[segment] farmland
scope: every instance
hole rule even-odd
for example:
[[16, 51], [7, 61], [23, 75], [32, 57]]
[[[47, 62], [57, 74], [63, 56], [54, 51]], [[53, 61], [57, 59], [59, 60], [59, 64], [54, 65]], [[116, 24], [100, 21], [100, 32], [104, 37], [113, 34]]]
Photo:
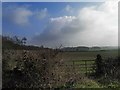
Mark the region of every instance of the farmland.
[[[32, 86], [30, 87], [36, 87], [40, 88], [39, 84], [40, 85], [47, 84], [47, 83], [51, 85], [51, 87], [57, 88], [65, 85], [70, 83], [68, 83], [71, 79], [77, 80], [75, 84], [74, 82], [74, 87], [85, 88], [93, 88], [102, 87], [103, 85], [101, 87], [97, 81], [93, 79], [89, 79], [88, 76], [85, 75], [86, 71], [90, 71], [94, 68], [87, 68], [89, 67], [82, 68], [85, 64], [84, 60], [85, 61], [89, 60], [91, 62], [86, 62], [87, 66], [90, 65], [94, 65], [95, 63], [96, 55], [99, 54], [101, 55], [103, 59], [112, 58], [116, 58], [118, 54], [117, 50], [111, 51], [103, 51], [85, 52], [58, 52], [55, 56], [55, 52], [54, 50], [50, 51], [52, 50], [4, 50], [3, 53], [3, 81], [4, 87], [12, 87], [8, 84], [12, 79], [13, 78], [17, 76], [15, 75], [11, 76], [11, 80], [7, 79], [9, 78], [9, 74], [12, 70], [12, 73], [16, 67], [21, 71], [24, 76], [24, 73], [29, 72], [29, 73], [31, 76], [25, 76], [30, 79], [30, 81], [29, 80], [27, 81], [32, 83]], [[25, 87], [25, 85], [30, 85], [26, 82], [23, 82], [24, 80], [17, 83], [18, 88], [19, 87]], [[48, 60], [44, 63], [42, 63], [44, 58], [45, 58]], [[44, 83], [42, 77], [46, 77], [45, 81]], [[31, 81], [31, 77], [34, 79], [35, 83], [32, 82], [34, 81]], [[15, 82], [13, 83], [13, 87], [15, 87], [17, 86], [14, 86]], [[31, 67], [27, 66], [30, 64]], [[15, 79], [19, 81], [17, 78]], [[44, 87], [48, 87], [50, 86], [46, 86]], [[27, 61], [27, 65], [26, 63]], [[37, 82], [37, 86], [36, 84]]]
[[0, 11], [2, 11], [1, 15], [2, 25], [2, 32], [0, 32], [1, 46], [0, 48], [2, 51], [0, 56], [2, 60], [1, 65], [2, 69], [0, 70], [2, 74], [2, 90], [9, 88], [14, 90], [19, 89], [26, 89], [30, 88], [44, 90], [71, 90], [85, 88], [113, 88], [119, 88], [120, 90], [120, 54], [119, 56], [120, 47], [118, 44], [118, 22], [117, 24], [118, 16], [118, 0], [106, 0], [103, 2], [87, 2], [84, 0], [81, 2], [77, 1], [73, 2], [66, 0], [55, 2], [51, 1], [47, 2], [20, 2], [22, 3], [16, 2], [7, 2], [1, 3], [2, 8]]
[[96, 59], [96, 55], [99, 54], [101, 55], [103, 59], [110, 58], [114, 58], [118, 56], [118, 50], [108, 50], [104, 51], [94, 51], [80, 52], [63, 52], [58, 55], [61, 57], [66, 61], [73, 61], [76, 60], [74, 61], [85, 60], [95, 60]]
[[[14, 88], [42, 88], [93, 88], [112, 87], [120, 87], [119, 78], [119, 66], [118, 51], [116, 50], [112, 50], [96, 51], [92, 51], [72, 52], [68, 52], [62, 51], [58, 49], [41, 48], [33, 46], [17, 45], [13, 44], [15, 43], [11, 41], [8, 42], [6, 39], [6, 44], [4, 43], [4, 47], [2, 54], [2, 63], [3, 71], [2, 76], [3, 74], [3, 87], [6, 88]], [[96, 77], [96, 67], [96, 59], [103, 60], [103, 66], [101, 67], [104, 67], [103, 73], [101, 77]], [[99, 55], [100, 58], [98, 58], [98, 53]], [[15, 48], [12, 46], [16, 46]], [[110, 79], [112, 78], [113, 80]]]
[[[86, 68], [84, 67], [86, 63], [88, 67], [87, 69], [88, 71], [92, 71], [93, 67], [95, 67], [94, 64], [95, 66], [95, 62], [97, 54], [100, 54], [102, 57], [102, 59], [114, 58], [118, 57], [118, 50], [107, 50], [105, 51], [94, 51], [80, 52], [62, 52], [64, 53], [58, 55], [61, 55], [62, 59], [63, 59], [65, 64], [68, 65], [73, 65], [74, 63], [75, 68], [78, 69], [79, 72], [86, 73]], [[83, 67], [85, 68], [82, 68]]]

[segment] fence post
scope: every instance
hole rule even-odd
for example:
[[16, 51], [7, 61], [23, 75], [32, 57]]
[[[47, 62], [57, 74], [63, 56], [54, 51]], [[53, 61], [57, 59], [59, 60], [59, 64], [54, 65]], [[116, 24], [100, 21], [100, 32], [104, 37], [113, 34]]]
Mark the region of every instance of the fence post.
[[102, 74], [103, 74], [103, 73], [102, 60], [102, 58], [100, 54], [98, 54], [96, 60], [96, 75], [99, 76]]

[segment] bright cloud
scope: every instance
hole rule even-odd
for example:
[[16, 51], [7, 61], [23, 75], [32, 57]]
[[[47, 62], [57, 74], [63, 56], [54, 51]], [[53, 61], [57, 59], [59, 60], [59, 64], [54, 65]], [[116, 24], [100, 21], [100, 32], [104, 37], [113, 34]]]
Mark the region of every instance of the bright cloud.
[[[90, 46], [97, 45], [101, 46], [108, 45], [113, 45], [113, 46], [118, 44], [118, 9], [117, 2], [113, 2], [111, 1], [103, 3], [99, 6], [94, 6], [82, 8], [77, 16], [67, 16], [52, 18], [49, 20], [49, 24], [46, 27], [41, 34], [34, 37], [33, 42], [39, 45], [43, 45], [51, 47], [55, 47], [61, 44], [64, 46], [71, 46], [86, 45]], [[68, 5], [68, 9], [69, 11], [69, 7]]]

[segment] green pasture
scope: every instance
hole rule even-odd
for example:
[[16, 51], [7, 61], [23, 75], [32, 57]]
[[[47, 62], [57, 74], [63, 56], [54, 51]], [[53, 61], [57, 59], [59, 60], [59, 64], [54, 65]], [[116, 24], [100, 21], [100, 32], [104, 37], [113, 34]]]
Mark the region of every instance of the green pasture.
[[59, 54], [61, 58], [63, 58], [65, 60], [71, 60], [69, 61], [74, 60], [95, 60], [98, 53], [99, 54], [101, 55], [103, 59], [109, 58], [113, 58], [118, 57], [118, 50], [108, 50], [106, 51], [93, 51], [79, 52], [62, 52]]
[[[101, 55], [103, 59], [111, 58], [115, 58], [118, 57], [118, 50], [109, 50], [105, 51], [95, 51], [81, 52], [63, 52], [59, 54], [60, 56], [64, 61], [65, 65], [71, 66], [71, 69], [74, 64], [74, 68], [79, 72], [84, 73], [86, 72], [86, 68], [85, 64], [87, 64], [87, 70], [88, 72], [93, 71], [94, 71], [93, 68], [95, 68], [95, 60], [97, 56], [97, 54], [100, 54]], [[85, 61], [86, 59], [86, 63]]]
[[[73, 71], [77, 72], [78, 74], [78, 72], [82, 73], [86, 73], [86, 71], [89, 72], [94, 72], [95, 70], [94, 71], [95, 65], [95, 61], [93, 60], [72, 60], [74, 61], [70, 60], [72, 61], [66, 61], [65, 64], [64, 68], [67, 67], [71, 68], [69, 69], [75, 69]], [[86, 62], [85, 63], [85, 61], [86, 61]]]

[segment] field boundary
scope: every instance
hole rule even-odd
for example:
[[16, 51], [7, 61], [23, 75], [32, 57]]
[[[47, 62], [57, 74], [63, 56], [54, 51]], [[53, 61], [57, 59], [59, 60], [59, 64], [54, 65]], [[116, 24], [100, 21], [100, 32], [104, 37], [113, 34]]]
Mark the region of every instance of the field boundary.
[[74, 69], [79, 68], [81, 69], [79, 71], [83, 72], [87, 77], [89, 74], [95, 73], [96, 65], [95, 60], [77, 60], [77, 64], [76, 61], [72, 61], [72, 67], [73, 65]]

